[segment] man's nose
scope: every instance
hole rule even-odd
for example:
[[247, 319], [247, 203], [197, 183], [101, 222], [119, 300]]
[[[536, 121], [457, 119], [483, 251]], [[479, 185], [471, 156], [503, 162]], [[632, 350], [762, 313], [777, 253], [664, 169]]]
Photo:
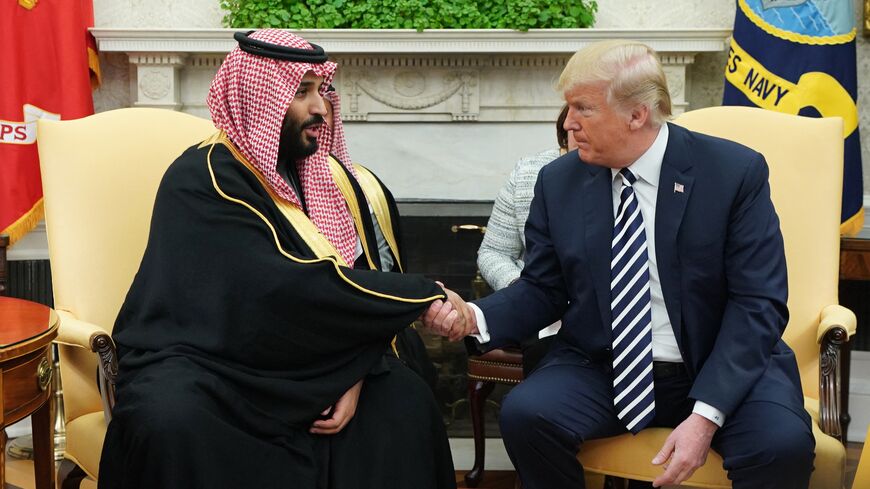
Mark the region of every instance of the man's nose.
[[568, 112], [565, 119], [563, 123], [563, 129], [569, 132], [574, 131], [581, 129], [580, 125], [577, 119], [577, 113], [575, 109], [569, 106]]
[[325, 116], [327, 113], [325, 102], [323, 97], [318, 91], [315, 95], [316, 99], [310, 106], [310, 113]]
[[575, 131], [579, 131], [581, 128], [580, 123], [570, 117], [570, 112], [569, 115], [565, 120], [563, 124], [563, 129], [569, 132]]

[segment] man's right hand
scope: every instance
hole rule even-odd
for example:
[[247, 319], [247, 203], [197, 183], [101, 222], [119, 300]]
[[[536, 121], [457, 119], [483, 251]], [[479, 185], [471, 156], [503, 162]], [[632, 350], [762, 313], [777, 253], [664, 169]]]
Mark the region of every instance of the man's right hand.
[[431, 304], [428, 310], [422, 315], [421, 319], [425, 327], [436, 334], [447, 337], [451, 341], [458, 341], [468, 335], [477, 333], [476, 318], [474, 312], [459, 295], [451, 290], [444, 288], [448, 301], [437, 300]]

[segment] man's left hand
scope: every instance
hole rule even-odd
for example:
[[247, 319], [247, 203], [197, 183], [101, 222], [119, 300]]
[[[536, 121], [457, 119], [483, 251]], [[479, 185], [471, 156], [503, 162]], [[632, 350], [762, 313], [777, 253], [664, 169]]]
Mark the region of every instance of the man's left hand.
[[679, 485], [691, 476], [695, 470], [704, 464], [709, 451], [712, 438], [718, 426], [714, 423], [701, 415], [693, 413], [689, 417], [673, 430], [666, 440], [664, 446], [651, 462], [655, 465], [663, 465], [665, 472], [653, 481], [653, 487], [659, 487], [666, 485]]
[[339, 433], [350, 421], [354, 416], [357, 406], [362, 386], [363, 380], [360, 380], [345, 393], [336, 403], [330, 418], [315, 421], [310, 430], [311, 434], [331, 435]]

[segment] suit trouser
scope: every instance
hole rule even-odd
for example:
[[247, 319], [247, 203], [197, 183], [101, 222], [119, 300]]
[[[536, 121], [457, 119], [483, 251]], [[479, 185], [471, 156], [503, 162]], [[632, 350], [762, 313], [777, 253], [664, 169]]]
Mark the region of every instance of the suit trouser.
[[[576, 455], [583, 440], [613, 436], [627, 432], [616, 416], [612, 401], [612, 377], [608, 366], [595, 365], [576, 351], [562, 347], [553, 349], [531, 376], [511, 391], [505, 399], [500, 414], [500, 425], [505, 446], [525, 489], [580, 489], [585, 488], [582, 467]], [[807, 417], [774, 402], [746, 402], [730, 415], [714, 436], [711, 446], [724, 458], [724, 465], [735, 489], [804, 489], [808, 486], [814, 455], [814, 440]], [[651, 426], [675, 427], [691, 414], [695, 402], [687, 397], [692, 384], [686, 373], [655, 379], [656, 416]]]

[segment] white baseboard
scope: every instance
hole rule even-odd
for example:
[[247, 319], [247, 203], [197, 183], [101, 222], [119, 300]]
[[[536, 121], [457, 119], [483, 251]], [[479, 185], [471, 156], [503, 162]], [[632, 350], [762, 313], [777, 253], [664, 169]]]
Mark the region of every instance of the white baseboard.
[[38, 223], [36, 227], [18, 241], [7, 250], [7, 259], [10, 261], [33, 260], [48, 260], [47, 236], [45, 225], [45, 221], [43, 220]]
[[[485, 470], [514, 470], [503, 444], [501, 438], [487, 438], [485, 448]], [[455, 470], [460, 471], [466, 471], [472, 468], [474, 461], [474, 440], [471, 438], [450, 438], [449, 442], [453, 458]]]
[[847, 441], [864, 443], [870, 421], [870, 351], [851, 351], [850, 373], [849, 412], [851, 419], [847, 434]]
[[27, 417], [16, 423], [5, 428], [7, 435], [10, 439], [19, 437], [24, 436], [31, 435], [31, 417]]

